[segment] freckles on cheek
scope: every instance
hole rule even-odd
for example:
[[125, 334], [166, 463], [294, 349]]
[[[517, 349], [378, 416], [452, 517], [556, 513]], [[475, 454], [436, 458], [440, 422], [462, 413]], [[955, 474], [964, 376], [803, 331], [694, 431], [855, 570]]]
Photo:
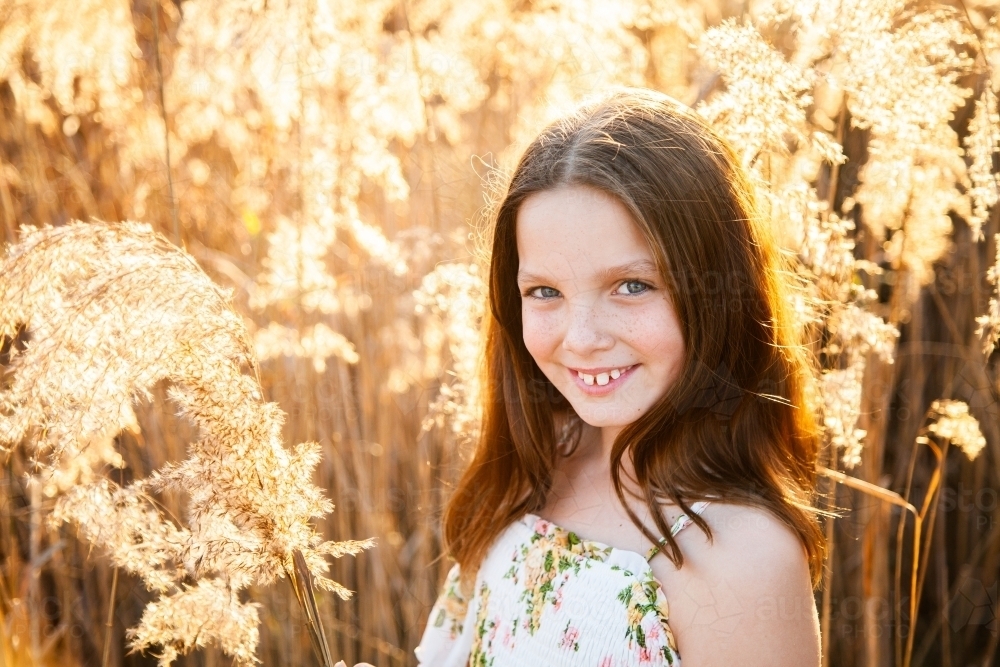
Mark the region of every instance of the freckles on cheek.
[[631, 319], [626, 323], [624, 328], [632, 340], [638, 345], [654, 352], [672, 351], [683, 345], [683, 334], [679, 327], [679, 323], [658, 313], [647, 316]]
[[523, 312], [522, 317], [522, 324], [523, 338], [526, 346], [530, 351], [543, 350], [553, 345], [558, 337], [558, 328], [552, 318], [540, 317], [537, 313]]

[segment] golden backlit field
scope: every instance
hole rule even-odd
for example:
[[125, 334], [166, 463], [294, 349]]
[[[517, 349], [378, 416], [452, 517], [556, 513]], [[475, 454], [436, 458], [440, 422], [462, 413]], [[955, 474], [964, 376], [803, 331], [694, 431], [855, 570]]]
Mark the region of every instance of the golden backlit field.
[[[0, 665], [150, 665], [176, 657], [177, 665], [316, 665], [310, 595], [334, 660], [408, 666], [449, 563], [441, 551], [441, 510], [477, 433], [478, 353], [489, 253], [487, 212], [520, 148], [543, 126], [582, 99], [617, 85], [652, 87], [695, 107], [738, 149], [786, 251], [800, 319], [820, 363], [815, 385], [826, 436], [819, 505], [840, 510], [826, 525], [832, 553], [818, 599], [827, 665], [1000, 665], [1000, 351], [998, 218], [1000, 2], [637, 0], [0, 0], [0, 519]], [[706, 600], [704, 621], [725, 627], [741, 612]]]

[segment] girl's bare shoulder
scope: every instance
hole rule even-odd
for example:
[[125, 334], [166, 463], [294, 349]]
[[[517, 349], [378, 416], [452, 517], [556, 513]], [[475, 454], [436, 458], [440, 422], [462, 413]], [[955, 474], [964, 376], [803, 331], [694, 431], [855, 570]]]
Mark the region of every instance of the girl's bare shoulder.
[[767, 509], [713, 501], [702, 513], [712, 531], [712, 541], [693, 523], [675, 536], [685, 558], [679, 570], [665, 556], [658, 556], [651, 561], [653, 573], [662, 584], [670, 608], [670, 624], [677, 637], [680, 653], [685, 657], [685, 665], [726, 664], [729, 657], [745, 665], [815, 665], [819, 649], [819, 625], [805, 548], [794, 531]]
[[[743, 569], [756, 559], [772, 568], [802, 566], [808, 569], [807, 553], [798, 535], [772, 512], [760, 507], [713, 501], [700, 513], [711, 529], [712, 536], [711, 541], [694, 523], [690, 524], [675, 537], [685, 556], [684, 568], [690, 567], [692, 571], [727, 570], [731, 565]], [[664, 560], [673, 568], [672, 563], [668, 559], [659, 559], [661, 565]]]

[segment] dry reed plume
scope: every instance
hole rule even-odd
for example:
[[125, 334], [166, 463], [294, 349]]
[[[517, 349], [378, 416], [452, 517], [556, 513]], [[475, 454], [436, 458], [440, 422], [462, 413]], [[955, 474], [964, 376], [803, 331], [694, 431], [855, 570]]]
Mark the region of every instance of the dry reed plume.
[[[48, 496], [59, 495], [51, 520], [74, 522], [89, 541], [107, 550], [114, 565], [142, 578], [147, 587], [158, 594], [130, 634], [133, 649], [161, 646], [161, 666], [190, 650], [215, 641], [240, 664], [254, 663], [258, 636], [258, 603], [244, 601], [246, 587], [268, 584], [294, 570], [293, 555], [301, 554], [316, 586], [347, 598], [351, 593], [327, 577], [329, 556], [337, 557], [371, 547], [372, 541], [324, 541], [310, 523], [334, 509], [311, 479], [320, 454], [315, 442], [286, 449], [280, 431], [284, 415], [275, 403], [265, 403], [256, 376], [256, 363], [243, 321], [231, 308], [229, 294], [215, 286], [190, 257], [140, 223], [109, 225], [94, 222], [22, 231], [22, 241], [9, 248], [0, 268], [0, 336], [20, 340], [6, 385], [0, 391], [0, 444], [27, 446], [35, 464], [34, 480]], [[185, 460], [167, 465], [123, 487], [101, 476], [103, 467], [122, 465], [114, 443], [122, 429], [137, 427], [132, 405], [161, 380], [170, 383], [169, 396], [200, 431]], [[183, 492], [188, 500], [185, 526], [160, 512], [156, 495], [169, 490]]]

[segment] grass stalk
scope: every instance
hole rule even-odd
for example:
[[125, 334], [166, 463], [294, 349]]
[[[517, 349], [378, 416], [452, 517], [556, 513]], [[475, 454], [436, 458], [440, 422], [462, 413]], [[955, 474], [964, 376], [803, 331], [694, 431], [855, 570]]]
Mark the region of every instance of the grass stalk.
[[[832, 590], [833, 572], [832, 559], [834, 551], [834, 517], [828, 515], [825, 520], [825, 534], [828, 547], [827, 562], [823, 575], [823, 588], [821, 610], [822, 667], [829, 667], [830, 661], [830, 634], [832, 610]], [[836, 498], [835, 491], [832, 495]]]
[[[937, 577], [938, 596], [941, 602], [940, 614], [947, 617], [948, 609], [947, 581], [948, 577], [947, 554], [945, 542], [945, 523], [933, 531], [933, 536], [937, 569]], [[952, 667], [950, 634], [946, 626], [941, 626], [945, 629], [942, 634], [941, 651], [941, 667]], [[938, 493], [938, 500], [940, 505], [941, 495]]]
[[[915, 530], [914, 543], [914, 573], [917, 579], [916, 587], [913, 591], [910, 604], [911, 610], [911, 625], [907, 640], [907, 644], [904, 659], [904, 667], [909, 667], [913, 651], [914, 633], [916, 622], [916, 611], [926, 575], [927, 568], [926, 564], [929, 558], [937, 506], [937, 496], [941, 487], [942, 470], [945, 462], [949, 443], [945, 440], [945, 446], [940, 448], [927, 438], [926, 443], [937, 458], [937, 465], [932, 474], [920, 513], [922, 523], [929, 510], [930, 516], [926, 521], [928, 525], [928, 537], [925, 544], [921, 543], [922, 536], [918, 536]], [[915, 551], [923, 547], [919, 555]]]
[[324, 631], [321, 618], [315, 596], [315, 591], [311, 574], [300, 551], [296, 550], [293, 554], [293, 568], [286, 570], [290, 583], [305, 617], [312, 646], [317, 658], [323, 667], [334, 667], [332, 656]]
[[102, 657], [102, 667], [110, 667], [110, 661], [111, 642], [113, 634], [113, 627], [117, 588], [119, 575], [119, 568], [115, 567], [113, 569], [112, 584], [110, 593], [109, 606], [105, 628], [105, 633]]
[[842, 473], [822, 466], [817, 468], [819, 473], [851, 488], [871, 496], [900, 507], [910, 512], [914, 517], [914, 536], [913, 571], [911, 577], [910, 622], [908, 630], [909, 639], [903, 663], [905, 667], [909, 667], [909, 657], [912, 650], [912, 638], [916, 623], [916, 600], [918, 584], [917, 577], [917, 571], [920, 564], [920, 550], [923, 515], [917, 508], [896, 492], [857, 478]]
[[159, 9], [157, 0], [151, 0], [151, 10], [154, 32], [154, 51], [157, 79], [158, 96], [164, 129], [165, 164], [168, 188], [169, 205], [171, 213], [173, 237], [174, 244], [180, 246], [181, 242], [177, 208], [174, 193], [171, 164], [168, 117], [166, 108], [164, 80], [160, 51]]
[[[834, 517], [828, 515], [825, 519], [825, 537], [827, 545], [827, 551], [826, 564], [823, 575], [821, 608], [820, 613], [822, 646], [821, 651], [822, 667], [829, 667], [830, 661], [830, 632], [832, 613], [832, 592], [834, 541], [835, 531]], [[828, 502], [836, 506], [837, 490], [836, 480], [829, 480]], [[834, 469], [836, 465], [836, 450], [833, 446], [827, 449], [827, 463], [830, 469]]]
[[28, 596], [28, 607], [31, 612], [29, 620], [30, 652], [32, 661], [36, 661], [40, 658], [41, 636], [41, 616], [42, 604], [40, 590], [40, 582], [42, 561], [40, 557], [41, 550], [42, 528], [41, 506], [42, 502], [41, 485], [35, 479], [28, 482], [30, 509], [29, 541]]

